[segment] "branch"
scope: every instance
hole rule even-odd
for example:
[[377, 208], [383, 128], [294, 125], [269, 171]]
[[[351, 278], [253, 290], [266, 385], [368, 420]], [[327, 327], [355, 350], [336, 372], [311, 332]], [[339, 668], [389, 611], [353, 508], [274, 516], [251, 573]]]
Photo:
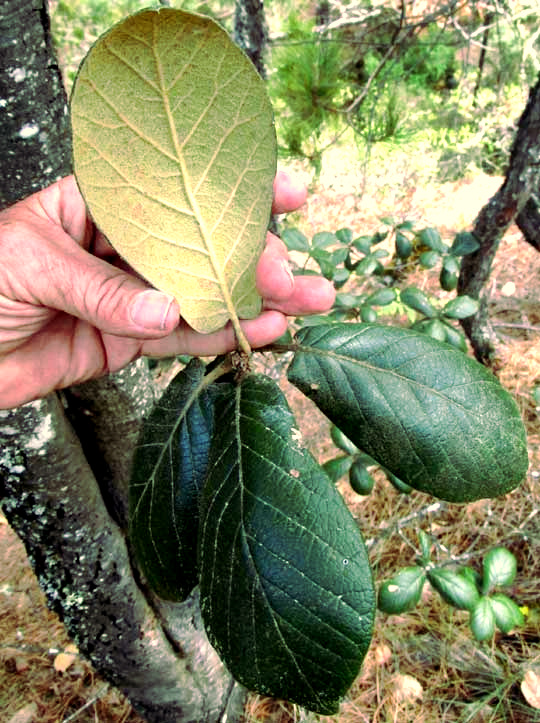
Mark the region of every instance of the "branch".
[[228, 693], [230, 680], [200, 631], [191, 623], [193, 602], [188, 603], [184, 613], [185, 628], [192, 630], [187, 650], [170, 640], [133, 577], [124, 536], [109, 516], [96, 481], [56, 395], [1, 414], [0, 443], [0, 474], [4, 482], [3, 508], [7, 519], [25, 543], [30, 560], [51, 609], [58, 613], [81, 651], [107, 680], [124, 692], [138, 711], [151, 723], [215, 720]]
[[[323, 34], [346, 27], [364, 25], [369, 21], [386, 18], [384, 22], [388, 22], [387, 12], [393, 11], [397, 19], [403, 16], [403, 7], [399, 10], [382, 5], [374, 10], [367, 10], [359, 6], [342, 8], [337, 19], [324, 26], [317, 28], [317, 32]], [[435, 11], [417, 16], [410, 16], [403, 18], [407, 22], [406, 29], [415, 31], [424, 28], [442, 18], [450, 18], [462, 8], [467, 6], [467, 1], [451, 0], [435, 10]]]
[[474, 224], [473, 233], [480, 245], [477, 251], [463, 258], [458, 284], [458, 293], [468, 295], [480, 301], [479, 310], [475, 316], [462, 320], [462, 325], [471, 342], [476, 356], [479, 361], [490, 364], [494, 361], [495, 339], [488, 320], [488, 305], [489, 295], [485, 288], [491, 271], [492, 263], [501, 240], [509, 227], [516, 219], [521, 218], [528, 202], [540, 186], [540, 93], [540, 77], [535, 86], [531, 91], [527, 105], [519, 121], [517, 132], [511, 152], [509, 167], [503, 185], [481, 210]]

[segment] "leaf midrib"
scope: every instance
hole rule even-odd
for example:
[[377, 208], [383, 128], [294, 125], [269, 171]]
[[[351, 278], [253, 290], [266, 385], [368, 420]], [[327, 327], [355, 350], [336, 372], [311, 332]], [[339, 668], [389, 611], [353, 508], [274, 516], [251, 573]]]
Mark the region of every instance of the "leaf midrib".
[[174, 423], [171, 428], [166, 440], [160, 445], [161, 449], [153, 468], [152, 473], [146, 484], [135, 509], [132, 515], [137, 516], [139, 507], [149, 485], [153, 486], [156, 477], [167, 453], [170, 448], [180, 426], [185, 420], [192, 406], [202, 393], [206, 389], [220, 376], [224, 373], [224, 367], [218, 367], [212, 372], [205, 374], [204, 368], [197, 370], [202, 376], [197, 380], [190, 393], [184, 401], [183, 406]]
[[177, 162], [179, 167], [188, 201], [199, 229], [202, 241], [207, 252], [214, 273], [222, 294], [224, 303], [233, 326], [240, 346], [249, 354], [251, 350], [242, 330], [225, 276], [217, 258], [212, 240], [212, 236], [207, 227], [200, 207], [197, 200], [183, 152], [177, 133], [173, 112], [169, 103], [162, 62], [155, 49], [156, 43], [154, 42], [152, 49], [156, 65], [159, 83], [159, 89], [161, 94]]
[[[234, 421], [235, 427], [235, 438], [237, 449], [238, 479], [240, 490], [240, 526], [243, 542], [249, 554], [253, 568], [257, 573], [257, 587], [263, 597], [278, 636], [284, 649], [286, 650], [297, 670], [299, 676], [303, 679], [306, 686], [311, 691], [314, 698], [319, 700], [319, 697], [308, 679], [304, 674], [302, 668], [297, 661], [294, 651], [289, 647], [277, 620], [277, 616], [268, 598], [266, 591], [260, 581], [261, 576], [255, 563], [250, 546], [248, 542], [248, 536], [244, 520], [244, 496], [245, 488], [243, 476], [243, 445], [241, 430], [241, 400], [243, 391], [242, 384], [238, 384], [235, 391], [235, 417]], [[255, 661], [258, 670], [260, 670], [257, 657]]]
[[[333, 350], [322, 349], [316, 346], [309, 346], [299, 345], [293, 350], [296, 352], [301, 352], [313, 357], [322, 356], [334, 359], [341, 364], [345, 362], [355, 364], [375, 374], [387, 374], [396, 378], [405, 383], [431, 393], [460, 409], [468, 414], [474, 414], [473, 410], [467, 407], [433, 387], [391, 369], [368, 363], [364, 360], [360, 360], [354, 357], [338, 353]], [[456, 386], [475, 385], [480, 383], [491, 385], [498, 382], [488, 379], [478, 379], [463, 383], [459, 385], [453, 384], [450, 388], [455, 388]], [[423, 352], [422, 356], [428, 355]]]

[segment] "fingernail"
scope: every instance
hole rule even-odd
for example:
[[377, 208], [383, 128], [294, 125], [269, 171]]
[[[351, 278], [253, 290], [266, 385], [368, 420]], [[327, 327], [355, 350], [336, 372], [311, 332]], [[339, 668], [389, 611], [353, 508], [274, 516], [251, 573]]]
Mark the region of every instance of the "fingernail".
[[173, 315], [178, 318], [178, 312], [174, 309], [175, 299], [173, 296], [151, 289], [139, 293], [135, 298], [130, 309], [130, 318], [133, 323], [142, 328], [151, 331], [164, 331], [172, 320], [169, 317]]
[[294, 276], [287, 260], [283, 259], [281, 263], [283, 268], [287, 275], [290, 282], [290, 290], [292, 294], [292, 292], [294, 288], [295, 282]]

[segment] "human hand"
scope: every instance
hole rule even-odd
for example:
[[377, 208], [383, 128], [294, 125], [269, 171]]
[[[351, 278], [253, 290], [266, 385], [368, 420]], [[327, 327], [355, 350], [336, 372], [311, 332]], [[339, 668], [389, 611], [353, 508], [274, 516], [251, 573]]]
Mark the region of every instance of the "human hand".
[[[10, 408], [44, 396], [54, 390], [73, 385], [120, 369], [141, 355], [158, 356], [190, 355], [211, 356], [236, 348], [236, 339], [230, 324], [216, 333], [205, 335], [195, 332], [180, 317], [181, 311], [172, 297], [152, 289], [123, 264], [112, 248], [91, 222], [73, 176], [68, 176], [0, 213], [0, 408]], [[241, 322], [244, 332], [252, 348], [271, 343], [286, 331], [287, 316], [322, 312], [330, 308], [334, 299], [334, 287], [322, 277], [293, 277], [288, 266], [286, 246], [275, 236], [268, 234], [266, 246], [257, 265], [257, 287], [265, 303], [262, 313], [255, 319]], [[284, 173], [278, 173], [274, 186], [274, 213], [281, 213], [299, 208], [307, 193]]]

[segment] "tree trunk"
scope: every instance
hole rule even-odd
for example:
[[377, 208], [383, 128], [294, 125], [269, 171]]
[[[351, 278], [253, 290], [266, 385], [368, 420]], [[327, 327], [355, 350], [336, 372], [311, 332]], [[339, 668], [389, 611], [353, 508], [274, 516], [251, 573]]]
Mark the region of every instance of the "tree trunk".
[[[0, 489], [5, 516], [22, 539], [49, 606], [60, 616], [79, 648], [102, 676], [127, 694], [135, 709], [151, 723], [177, 723], [239, 719], [244, 690], [236, 686], [208, 643], [201, 622], [196, 591], [185, 604], [167, 605], [148, 594], [132, 566], [124, 532], [127, 524], [126, 491], [134, 448], [142, 420], [152, 405], [155, 393], [145, 361], [140, 361], [118, 373], [10, 411], [0, 411]], [[0, 27], [2, 93], [0, 103], [6, 120], [1, 135], [3, 171], [0, 181], [1, 206], [5, 207], [70, 172], [69, 126], [64, 92], [50, 40], [47, 0], [8, 0], [3, 3]]]
[[526, 241], [534, 247], [538, 251], [540, 251], [540, 203], [538, 191], [531, 196], [520, 213], [516, 216], [516, 223], [523, 234]]
[[264, 57], [268, 39], [268, 33], [264, 11], [263, 0], [236, 0], [234, 22], [234, 40], [244, 51], [252, 61], [260, 75], [265, 79], [266, 73]]
[[70, 173], [70, 143], [69, 120], [61, 76], [52, 46], [46, 0], [35, 2], [28, 0], [3, 0], [0, 11], [0, 116], [2, 124], [0, 136], [0, 156], [2, 160], [2, 177], [0, 181], [0, 210]]
[[481, 86], [487, 52], [487, 48], [489, 41], [490, 29], [494, 16], [493, 12], [487, 11], [483, 22], [484, 28], [479, 59], [478, 63], [476, 80], [473, 92], [473, 107], [477, 107], [477, 99]]
[[474, 224], [473, 232], [481, 247], [477, 251], [463, 258], [458, 285], [458, 293], [467, 295], [480, 300], [480, 308], [475, 316], [465, 319], [461, 323], [472, 344], [477, 359], [483, 363], [490, 364], [494, 363], [495, 342], [488, 316], [489, 293], [486, 289], [494, 257], [503, 236], [512, 223], [520, 220], [524, 222], [528, 203], [534, 203], [534, 194], [540, 187], [540, 165], [538, 161], [540, 157], [540, 78], [530, 93], [527, 105], [520, 119], [516, 136], [512, 148], [508, 170], [503, 185], [481, 210]]

